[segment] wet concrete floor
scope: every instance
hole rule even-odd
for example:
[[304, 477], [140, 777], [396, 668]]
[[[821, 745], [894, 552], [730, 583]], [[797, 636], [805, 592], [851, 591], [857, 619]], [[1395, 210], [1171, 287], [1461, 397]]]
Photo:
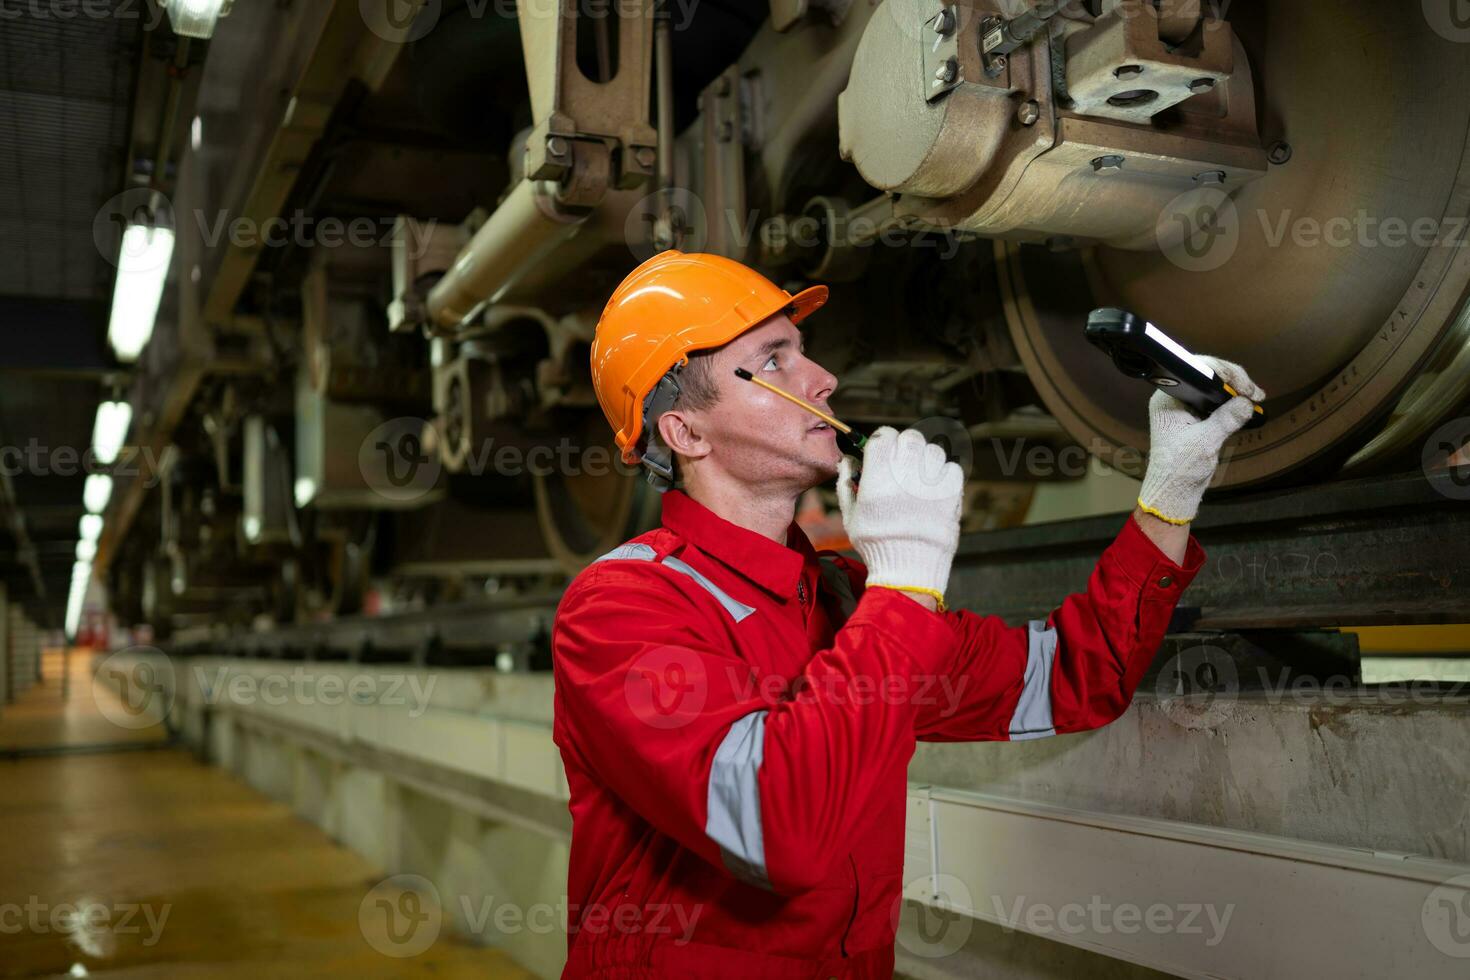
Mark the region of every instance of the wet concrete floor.
[[188, 750], [168, 745], [162, 728], [117, 723], [116, 707], [92, 692], [90, 656], [73, 655], [66, 686], [59, 653], [45, 659], [45, 679], [12, 704], [0, 706], [0, 976], [197, 977], [410, 976], [532, 978], [500, 951], [475, 946], [442, 928], [427, 945], [413, 923], [431, 920], [419, 908], [411, 918], [389, 914], [382, 886], [386, 873], [222, 770], [201, 764]]

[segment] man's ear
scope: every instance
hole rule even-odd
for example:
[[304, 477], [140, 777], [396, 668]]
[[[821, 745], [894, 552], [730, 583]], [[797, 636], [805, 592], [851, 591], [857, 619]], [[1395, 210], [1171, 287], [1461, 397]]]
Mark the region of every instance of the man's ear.
[[696, 413], [670, 409], [661, 414], [657, 422], [657, 426], [660, 437], [666, 446], [675, 454], [691, 459], [703, 458], [712, 450], [708, 441], [696, 427], [697, 422]]

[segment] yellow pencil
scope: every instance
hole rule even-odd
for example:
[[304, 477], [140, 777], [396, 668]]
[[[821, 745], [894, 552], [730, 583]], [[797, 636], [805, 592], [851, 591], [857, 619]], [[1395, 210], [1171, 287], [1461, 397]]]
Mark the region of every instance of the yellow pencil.
[[848, 436], [858, 449], [862, 449], [866, 441], [866, 437], [860, 434], [855, 434], [851, 427], [803, 400], [755, 376], [745, 368], [735, 368], [735, 374], [742, 379], [750, 381], [788, 400], [820, 418], [838, 431]]

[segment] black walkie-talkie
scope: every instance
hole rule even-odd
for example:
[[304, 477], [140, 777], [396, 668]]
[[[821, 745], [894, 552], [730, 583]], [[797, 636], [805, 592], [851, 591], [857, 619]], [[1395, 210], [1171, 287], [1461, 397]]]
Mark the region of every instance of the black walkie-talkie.
[[[1213, 411], [1239, 393], [1212, 370], [1207, 364], [1152, 323], [1127, 311], [1114, 308], [1095, 309], [1089, 316], [1085, 332], [1087, 339], [1110, 356], [1119, 370], [1127, 376], [1143, 379], [1185, 404], [1200, 418], [1208, 417]], [[1253, 403], [1254, 414], [1244, 428], [1255, 428], [1265, 424], [1266, 416], [1261, 405]]]

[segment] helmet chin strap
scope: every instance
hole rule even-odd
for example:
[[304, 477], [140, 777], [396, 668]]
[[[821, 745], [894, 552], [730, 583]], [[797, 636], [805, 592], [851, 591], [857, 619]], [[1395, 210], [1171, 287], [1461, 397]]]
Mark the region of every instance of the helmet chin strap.
[[655, 425], [659, 417], [673, 406], [681, 391], [677, 376], [682, 365], [676, 365], [667, 372], [644, 400], [643, 419], [644, 444], [641, 454], [641, 460], [645, 466], [648, 483], [660, 493], [664, 493], [675, 485], [673, 452], [664, 444]]

